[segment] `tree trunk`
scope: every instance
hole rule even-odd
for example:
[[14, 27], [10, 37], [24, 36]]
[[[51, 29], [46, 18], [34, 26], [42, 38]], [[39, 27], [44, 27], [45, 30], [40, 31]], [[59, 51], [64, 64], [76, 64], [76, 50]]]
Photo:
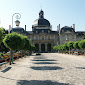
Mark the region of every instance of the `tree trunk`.
[[12, 51], [12, 65], [14, 63], [13, 60], [14, 62], [13, 51], [12, 49], [11, 53]]
[[69, 55], [70, 53], [70, 46], [69, 48]]
[[77, 56], [78, 54], [78, 48], [77, 50]]
[[10, 48], [10, 58], [9, 65], [11, 65], [12, 54], [12, 50]]

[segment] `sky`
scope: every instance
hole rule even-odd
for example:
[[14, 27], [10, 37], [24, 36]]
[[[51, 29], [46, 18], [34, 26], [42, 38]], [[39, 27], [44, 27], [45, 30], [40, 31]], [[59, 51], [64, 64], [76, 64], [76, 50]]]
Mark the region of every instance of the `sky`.
[[35, 20], [39, 18], [39, 11], [42, 9], [44, 12], [44, 18], [48, 20], [49, 20], [49, 21], [52, 26], [52, 28], [55, 32], [57, 29], [57, 25], [61, 24], [60, 25], [61, 28], [65, 26], [69, 26], [70, 28], [74, 23], [75, 25], [75, 31], [85, 31], [85, 0], [0, 0], [0, 27], [2, 27], [6, 29], [9, 29], [9, 25], [12, 25], [12, 15], [13, 17], [13, 27], [17, 27], [15, 25], [16, 15], [13, 16], [14, 13], [19, 13], [21, 16], [22, 17], [18, 20], [22, 23], [20, 23], [20, 27], [23, 27], [24, 28], [26, 24], [27, 30], [27, 31], [31, 31], [32, 29], [32, 25]]

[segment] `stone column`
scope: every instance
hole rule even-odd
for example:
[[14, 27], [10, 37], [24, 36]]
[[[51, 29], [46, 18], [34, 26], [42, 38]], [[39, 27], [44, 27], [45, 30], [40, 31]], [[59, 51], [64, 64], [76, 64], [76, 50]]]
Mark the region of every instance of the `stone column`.
[[41, 43], [39, 43], [39, 52], [41, 52]]
[[47, 52], [47, 43], [45, 43], [45, 52]]

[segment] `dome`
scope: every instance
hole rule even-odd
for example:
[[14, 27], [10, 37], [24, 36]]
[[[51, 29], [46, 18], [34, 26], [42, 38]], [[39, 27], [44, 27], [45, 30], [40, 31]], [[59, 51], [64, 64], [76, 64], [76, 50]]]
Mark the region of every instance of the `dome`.
[[39, 18], [34, 21], [33, 26], [33, 27], [36, 26], [46, 26], [50, 27], [50, 22], [46, 19], [44, 17], [44, 12], [41, 10], [39, 13]]
[[44, 19], [40, 18], [36, 20], [35, 20], [33, 24], [33, 26], [50, 26], [50, 22], [47, 20], [43, 18]]

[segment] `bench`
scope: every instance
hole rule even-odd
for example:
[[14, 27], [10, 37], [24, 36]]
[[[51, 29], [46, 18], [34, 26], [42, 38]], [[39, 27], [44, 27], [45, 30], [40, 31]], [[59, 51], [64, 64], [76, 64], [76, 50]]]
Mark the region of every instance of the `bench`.
[[3, 62], [1, 63], [0, 64], [0, 70], [1, 68], [1, 67], [4, 63], [5, 65], [5, 67], [7, 62]]

